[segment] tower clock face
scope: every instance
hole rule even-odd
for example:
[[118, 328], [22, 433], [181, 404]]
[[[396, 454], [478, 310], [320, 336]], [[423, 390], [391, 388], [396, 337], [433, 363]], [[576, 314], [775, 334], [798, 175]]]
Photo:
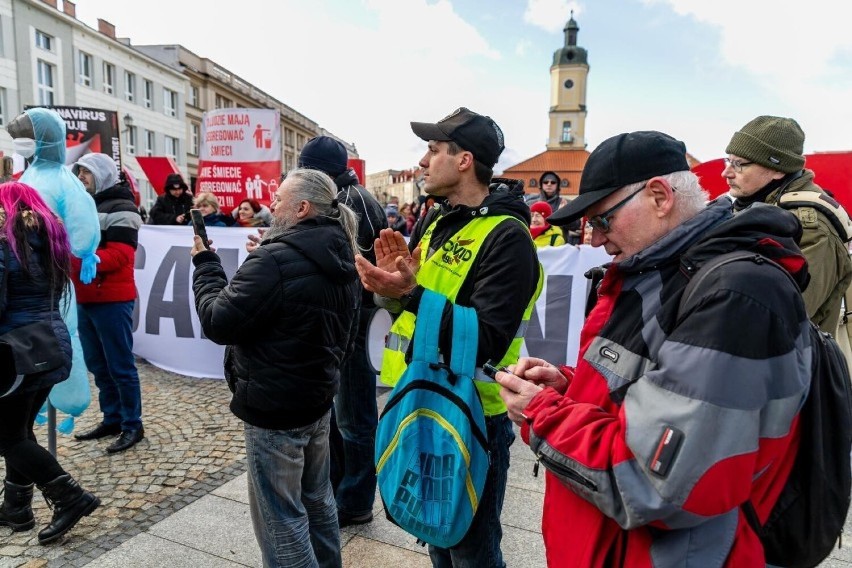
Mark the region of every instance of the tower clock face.
[[574, 83], [572, 79], [567, 79], [564, 83], [564, 87], [567, 89], [571, 89], [574, 85]]

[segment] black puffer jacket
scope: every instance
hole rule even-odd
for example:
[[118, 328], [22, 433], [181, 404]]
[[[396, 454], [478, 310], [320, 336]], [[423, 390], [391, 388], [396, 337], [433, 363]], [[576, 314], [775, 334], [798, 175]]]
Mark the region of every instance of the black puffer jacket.
[[34, 231], [30, 231], [26, 237], [30, 247], [28, 264], [30, 271], [28, 276], [10, 248], [8, 258], [0, 246], [0, 281], [6, 272], [6, 293], [0, 300], [0, 334], [42, 320], [49, 320], [60, 345], [64, 361], [63, 366], [53, 371], [28, 376], [15, 393], [20, 394], [50, 387], [67, 379], [70, 373], [72, 350], [69, 334], [58, 307], [61, 293], [51, 290], [41, 264], [47, 245], [43, 239]]
[[229, 284], [217, 255], [206, 250], [194, 256], [193, 287], [197, 312], [206, 336], [216, 343], [228, 345], [225, 356], [225, 376], [234, 395], [230, 407], [237, 417], [257, 427], [280, 430], [304, 426], [317, 420], [330, 408], [339, 383], [339, 367], [352, 348], [360, 291], [351, 248], [340, 224], [334, 219], [318, 217], [303, 221], [281, 234], [263, 242], [243, 263]]
[[178, 225], [176, 218], [182, 214], [187, 215], [193, 204], [193, 197], [189, 192], [185, 191], [175, 198], [167, 191], [165, 194], [158, 196], [156, 201], [149, 213], [149, 219], [151, 224], [156, 225]]

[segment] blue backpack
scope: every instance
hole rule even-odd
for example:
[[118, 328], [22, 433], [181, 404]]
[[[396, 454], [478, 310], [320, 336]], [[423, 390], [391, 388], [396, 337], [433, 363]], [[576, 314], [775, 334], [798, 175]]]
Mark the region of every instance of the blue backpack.
[[438, 339], [446, 297], [426, 289], [421, 298], [414, 335], [413, 358], [392, 392], [379, 421], [376, 437], [376, 466], [379, 490], [389, 519], [419, 540], [443, 548], [454, 546], [464, 537], [472, 522], [482, 496], [489, 464], [489, 457], [483, 408], [473, 381], [478, 340], [477, 318], [474, 309], [453, 305], [452, 359], [449, 366], [440, 361]]

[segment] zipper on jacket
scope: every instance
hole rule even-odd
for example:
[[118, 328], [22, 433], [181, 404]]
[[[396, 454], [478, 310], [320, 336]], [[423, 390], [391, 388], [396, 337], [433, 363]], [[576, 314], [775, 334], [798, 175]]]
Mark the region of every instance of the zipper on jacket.
[[555, 461], [550, 459], [541, 452], [537, 454], [538, 459], [543, 462], [546, 468], [550, 470], [555, 474], [559, 476], [564, 477], [582, 486], [595, 492], [598, 491], [597, 485], [592, 481], [584, 477], [575, 471], [565, 467], [561, 464]]

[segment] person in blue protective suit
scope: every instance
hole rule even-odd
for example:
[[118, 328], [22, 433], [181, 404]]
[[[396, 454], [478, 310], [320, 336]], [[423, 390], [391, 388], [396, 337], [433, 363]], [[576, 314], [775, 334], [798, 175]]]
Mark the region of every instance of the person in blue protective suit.
[[[100, 239], [100, 226], [94, 201], [80, 182], [65, 165], [66, 151], [66, 128], [64, 120], [53, 110], [42, 108], [32, 108], [25, 111], [10, 122], [6, 128], [12, 138], [15, 151], [27, 160], [28, 167], [19, 180], [36, 189], [43, 200], [62, 220], [67, 230], [72, 254], [82, 260], [80, 280], [89, 284], [95, 277], [99, 260], [95, 253]], [[62, 313], [71, 337], [73, 352], [73, 362], [71, 374], [68, 380], [54, 387], [48, 398], [54, 407], [71, 416], [59, 429], [68, 433], [73, 427], [73, 416], [78, 416], [88, 407], [90, 400], [88, 377], [77, 329], [76, 302], [73, 287], [69, 286], [62, 300]]]

